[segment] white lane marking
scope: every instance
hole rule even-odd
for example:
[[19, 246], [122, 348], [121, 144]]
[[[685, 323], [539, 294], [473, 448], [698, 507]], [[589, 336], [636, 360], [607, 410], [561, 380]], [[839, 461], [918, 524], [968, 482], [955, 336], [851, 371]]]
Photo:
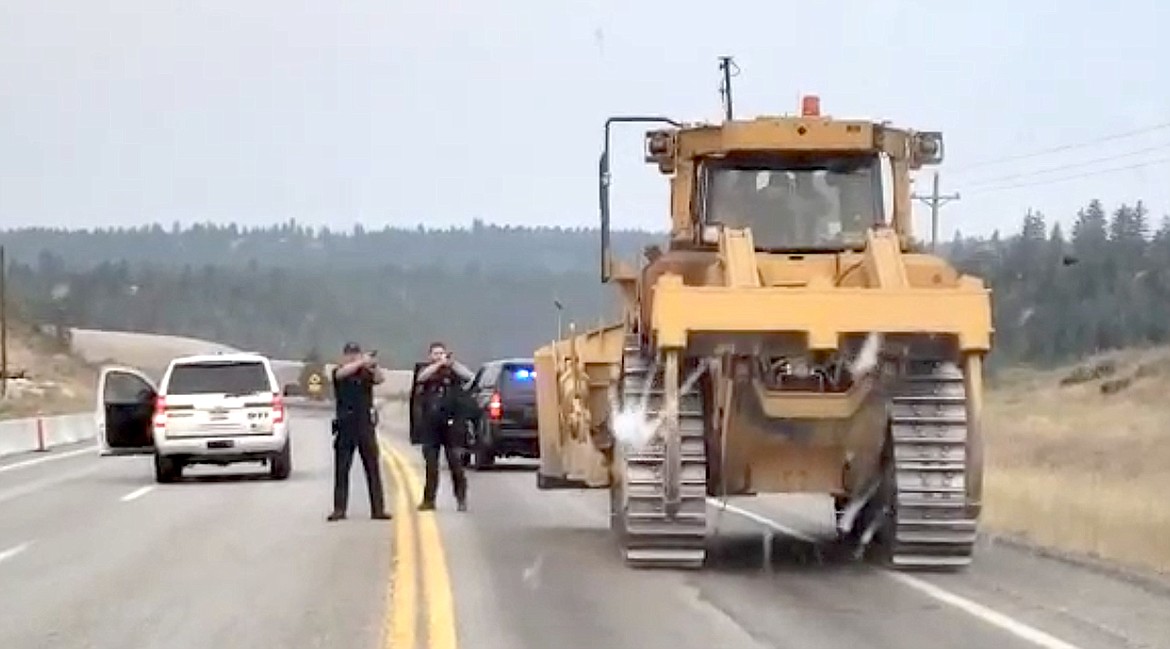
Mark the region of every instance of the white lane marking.
[[[956, 608], [974, 617], [1045, 649], [1081, 649], [1076, 645], [1071, 644], [1006, 615], [923, 580], [903, 573], [890, 570], [882, 570], [887, 576], [940, 602]], [[761, 515], [723, 502], [708, 496], [707, 501], [717, 507], [736, 514], [779, 532], [800, 540], [812, 543], [818, 542], [813, 537]]]
[[137, 499], [153, 490], [156, 487], [153, 485], [147, 485], [131, 492], [121, 497], [121, 502], [128, 502]]
[[31, 542], [26, 542], [24, 543], [0, 552], [0, 563], [1, 563], [18, 555], [25, 551], [31, 544]]
[[15, 463], [10, 465], [0, 466], [0, 473], [2, 473], [43, 463], [77, 456], [85, 454], [93, 454], [96, 447], [93, 446], [82, 449], [64, 452], [49, 452], [53, 454], [47, 456]]
[[1073, 645], [1033, 627], [1018, 621], [1006, 615], [960, 596], [928, 582], [906, 574], [886, 570], [888, 576], [941, 602], [948, 604], [984, 621], [1045, 649], [1079, 649], [1078, 645]]

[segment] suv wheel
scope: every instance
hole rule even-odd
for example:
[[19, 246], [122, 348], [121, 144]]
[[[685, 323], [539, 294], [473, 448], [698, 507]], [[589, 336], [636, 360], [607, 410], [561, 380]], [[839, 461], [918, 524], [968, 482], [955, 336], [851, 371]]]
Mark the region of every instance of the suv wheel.
[[286, 442], [282, 450], [274, 455], [270, 460], [270, 474], [273, 479], [280, 480], [287, 479], [291, 473], [292, 464], [291, 447], [291, 439]]
[[494, 449], [490, 446], [491, 442], [486, 430], [487, 424], [484, 422], [480, 422], [478, 433], [475, 437], [473, 466], [477, 471], [486, 470], [494, 465], [495, 457]]
[[177, 481], [181, 477], [182, 469], [182, 464], [175, 459], [155, 453], [154, 458], [154, 465], [156, 482], [163, 483], [171, 483]]

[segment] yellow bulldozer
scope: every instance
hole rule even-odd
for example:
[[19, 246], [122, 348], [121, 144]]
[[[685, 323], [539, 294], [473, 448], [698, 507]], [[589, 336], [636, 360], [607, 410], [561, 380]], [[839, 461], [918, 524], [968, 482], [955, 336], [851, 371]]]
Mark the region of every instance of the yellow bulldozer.
[[[803, 492], [832, 495], [836, 508], [838, 540], [889, 567], [955, 568], [971, 563], [981, 505], [983, 458], [980, 422], [983, 360], [992, 347], [991, 293], [980, 279], [962, 274], [939, 256], [918, 251], [911, 234], [911, 171], [943, 160], [942, 133], [896, 128], [888, 123], [821, 116], [818, 97], [804, 97], [799, 115], [733, 119], [729, 94], [722, 123], [684, 124], [660, 117], [615, 117], [607, 120], [600, 169], [602, 282], [617, 284], [624, 308], [617, 323], [576, 331], [535, 351], [540, 448], [539, 489], [609, 488], [612, 525], [628, 566], [698, 568], [705, 563], [709, 503], [728, 496]], [[669, 178], [671, 227], [665, 251], [652, 245], [638, 265], [616, 261], [610, 247], [609, 174], [611, 128], [620, 123], [653, 123], [645, 138], [644, 160]]]

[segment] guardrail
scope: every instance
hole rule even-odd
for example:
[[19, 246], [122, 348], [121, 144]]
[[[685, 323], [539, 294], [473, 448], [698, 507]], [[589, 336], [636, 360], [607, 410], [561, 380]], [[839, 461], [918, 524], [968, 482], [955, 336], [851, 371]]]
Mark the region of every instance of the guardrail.
[[[96, 439], [96, 431], [93, 412], [23, 418], [0, 421], [0, 458], [10, 455], [33, 452], [44, 452], [56, 447]], [[384, 416], [403, 417], [405, 410], [405, 399], [390, 398], [377, 400], [377, 406]], [[332, 401], [315, 402], [307, 399], [293, 397], [286, 401], [290, 407], [332, 412], [334, 406]]]
[[15, 454], [48, 450], [54, 447], [95, 439], [96, 433], [93, 413], [77, 413], [75, 414], [34, 417], [0, 421], [0, 457]]

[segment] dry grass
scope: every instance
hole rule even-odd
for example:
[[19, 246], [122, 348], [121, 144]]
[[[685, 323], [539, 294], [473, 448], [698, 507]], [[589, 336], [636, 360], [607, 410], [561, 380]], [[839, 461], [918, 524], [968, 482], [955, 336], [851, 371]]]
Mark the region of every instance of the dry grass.
[[84, 411], [93, 407], [96, 372], [91, 366], [72, 355], [56, 349], [53, 341], [32, 332], [29, 328], [16, 324], [9, 330], [8, 357], [10, 373], [24, 371], [25, 379], [11, 379], [8, 383], [8, 395], [0, 403], [0, 419], [32, 416], [39, 413], [49, 415]]
[[[1038, 544], [1120, 563], [1131, 567], [1170, 572], [1170, 350], [1132, 350], [1108, 356], [1117, 365], [1113, 376], [1072, 385], [1059, 384], [1074, 368], [1056, 372], [1017, 372], [1005, 377], [988, 392], [985, 424], [988, 468], [985, 480], [985, 519], [991, 529], [1023, 537]], [[1102, 383], [1134, 377], [1128, 387], [1108, 396], [1100, 392]]]

